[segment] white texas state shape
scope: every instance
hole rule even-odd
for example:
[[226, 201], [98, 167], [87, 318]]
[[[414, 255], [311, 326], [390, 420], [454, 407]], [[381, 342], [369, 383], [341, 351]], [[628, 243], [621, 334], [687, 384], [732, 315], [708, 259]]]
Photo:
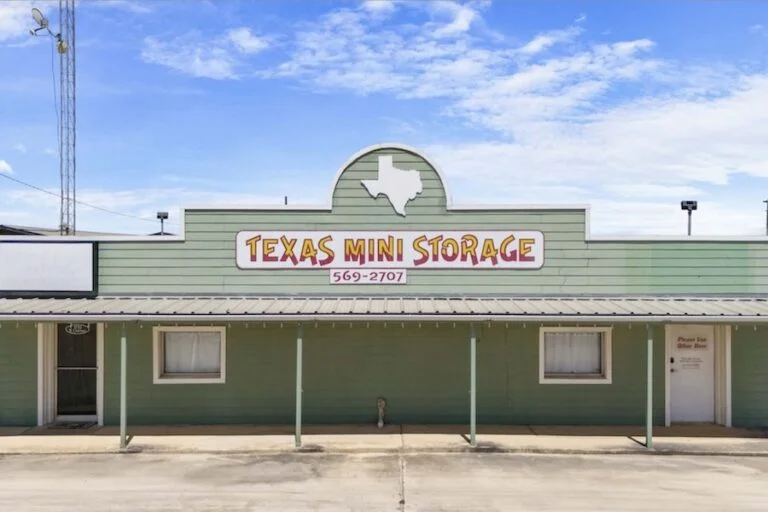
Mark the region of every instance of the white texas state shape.
[[381, 194], [385, 195], [396, 212], [402, 216], [406, 216], [405, 207], [408, 201], [413, 200], [423, 189], [419, 171], [415, 170], [404, 170], [394, 167], [392, 155], [380, 155], [378, 159], [378, 178], [374, 180], [361, 180], [362, 184], [372, 197], [376, 198]]

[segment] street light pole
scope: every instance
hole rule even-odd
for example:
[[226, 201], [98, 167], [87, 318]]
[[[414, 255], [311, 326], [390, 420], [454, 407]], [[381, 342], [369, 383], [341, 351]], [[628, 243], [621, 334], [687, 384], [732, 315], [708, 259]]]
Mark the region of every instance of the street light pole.
[[697, 209], [697, 201], [681, 201], [681, 209], [687, 211], [688, 219], [688, 225], [687, 232], [688, 236], [691, 236], [692, 216], [692, 212]]
[[157, 218], [160, 220], [161, 226], [160, 236], [165, 235], [164, 230], [164, 221], [169, 218], [168, 217], [168, 212], [157, 212]]

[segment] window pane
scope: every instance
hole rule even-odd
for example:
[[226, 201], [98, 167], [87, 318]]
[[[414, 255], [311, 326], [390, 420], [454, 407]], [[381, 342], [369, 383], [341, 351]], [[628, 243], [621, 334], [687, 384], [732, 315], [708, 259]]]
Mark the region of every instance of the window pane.
[[221, 366], [221, 345], [220, 332], [180, 332], [174, 331], [164, 333], [164, 373], [168, 374], [179, 373], [208, 373], [219, 374]]
[[545, 358], [545, 373], [564, 374], [597, 374], [602, 373], [602, 346], [601, 332], [550, 332], [545, 334], [544, 342]]

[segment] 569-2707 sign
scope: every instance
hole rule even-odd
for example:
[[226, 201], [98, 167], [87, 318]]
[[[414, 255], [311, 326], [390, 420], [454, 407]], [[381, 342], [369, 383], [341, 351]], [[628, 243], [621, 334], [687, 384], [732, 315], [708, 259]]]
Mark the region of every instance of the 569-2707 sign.
[[330, 274], [330, 284], [406, 284], [407, 280], [406, 269], [363, 269], [359, 270], [341, 269], [331, 269]]

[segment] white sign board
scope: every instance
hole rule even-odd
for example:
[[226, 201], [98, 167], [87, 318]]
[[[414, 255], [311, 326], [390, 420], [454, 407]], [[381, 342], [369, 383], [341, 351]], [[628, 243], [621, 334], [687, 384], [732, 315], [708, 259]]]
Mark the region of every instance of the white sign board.
[[4, 242], [0, 241], [0, 293], [51, 292], [69, 292], [80, 293], [93, 292], [95, 288], [94, 265], [94, 248], [92, 243], [24, 242]]
[[307, 231], [240, 231], [236, 237], [236, 263], [240, 269], [534, 269], [541, 268], [544, 262], [544, 235], [537, 231]]

